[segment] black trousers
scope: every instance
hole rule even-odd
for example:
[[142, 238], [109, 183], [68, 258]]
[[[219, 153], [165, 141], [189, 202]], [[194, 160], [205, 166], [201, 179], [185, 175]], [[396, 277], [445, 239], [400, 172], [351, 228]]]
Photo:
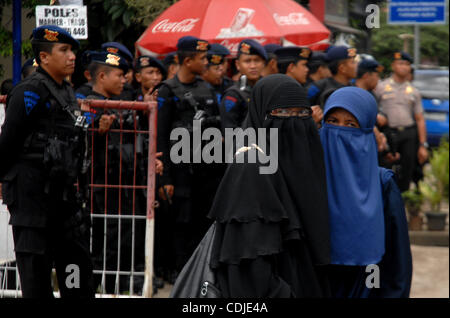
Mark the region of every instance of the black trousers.
[[62, 235], [53, 229], [13, 226], [13, 232], [16, 254], [16, 261], [19, 272], [23, 298], [53, 298], [53, 290], [51, 280], [51, 274], [53, 266], [56, 272], [59, 290], [62, 298], [95, 298], [95, 292], [93, 287], [92, 264], [88, 248], [85, 243], [84, 238]]
[[[415, 126], [399, 130], [390, 128], [386, 131], [390, 134], [389, 142], [400, 155], [400, 159], [399, 163], [400, 168], [397, 177], [397, 183], [401, 192], [407, 191], [409, 189], [417, 164], [418, 138], [417, 127]], [[392, 165], [387, 167], [391, 169]]]

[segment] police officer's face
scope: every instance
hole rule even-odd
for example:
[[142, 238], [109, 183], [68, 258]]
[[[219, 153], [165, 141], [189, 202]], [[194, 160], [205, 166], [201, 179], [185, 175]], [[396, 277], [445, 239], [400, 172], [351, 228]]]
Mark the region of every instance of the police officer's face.
[[327, 65], [323, 65], [319, 67], [319, 71], [320, 77], [321, 79], [328, 78], [332, 76], [332, 74], [328, 66]]
[[145, 67], [138, 73], [136, 73], [136, 80], [141, 84], [143, 88], [147, 90], [151, 89], [161, 82], [163, 77], [163, 76], [160, 70], [156, 67]]
[[41, 65], [45, 66], [46, 69], [49, 73], [51, 75], [58, 78], [64, 78], [70, 75], [74, 72], [75, 66], [75, 60], [76, 56], [72, 51], [72, 47], [70, 44], [62, 43], [55, 43], [50, 54], [45, 52], [40, 52]]
[[399, 76], [403, 78], [405, 78], [410, 75], [411, 71], [411, 67], [410, 62], [409, 62], [405, 60], [395, 60], [392, 64], [391, 66], [394, 73]]
[[380, 78], [379, 73], [377, 72], [369, 72], [364, 75], [365, 77], [366, 75], [366, 81], [368, 89], [371, 90], [375, 89], [377, 85]]
[[356, 118], [351, 113], [346, 110], [342, 108], [334, 108], [336, 109], [330, 111], [327, 115], [325, 119], [325, 123], [337, 126], [345, 127], [360, 128], [360, 126]]
[[198, 75], [202, 75], [207, 69], [208, 62], [207, 57], [207, 53], [205, 52], [203, 53], [198, 53], [188, 61], [188, 67], [190, 71]]
[[101, 75], [102, 82], [105, 92], [107, 92], [110, 96], [115, 95], [120, 95], [123, 89], [123, 87], [126, 82], [126, 78], [125, 78], [123, 70], [118, 68], [112, 67], [111, 66], [111, 70], [108, 71], [110, 72], [104, 72], [102, 77]]
[[306, 83], [308, 71], [307, 62], [306, 60], [299, 60], [296, 64], [293, 63], [289, 66], [288, 71], [289, 75], [290, 75], [300, 83], [302, 84]]
[[342, 74], [348, 78], [356, 78], [357, 74], [357, 65], [358, 65], [355, 59], [354, 58], [351, 58], [344, 60], [340, 65], [339, 67]]
[[212, 65], [207, 68], [207, 70], [202, 76], [204, 80], [213, 85], [219, 85], [222, 83], [222, 79], [224, 75], [223, 66], [222, 64], [218, 65]]
[[239, 71], [242, 75], [246, 75], [249, 81], [257, 81], [261, 76], [263, 70], [265, 66], [265, 62], [263, 58], [258, 55], [241, 54], [236, 61], [236, 66]]

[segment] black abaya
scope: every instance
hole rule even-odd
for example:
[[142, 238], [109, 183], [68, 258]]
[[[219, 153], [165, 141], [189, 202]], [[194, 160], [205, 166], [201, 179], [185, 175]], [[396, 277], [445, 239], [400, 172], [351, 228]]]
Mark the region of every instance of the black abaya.
[[[228, 168], [217, 192], [209, 217], [216, 221], [216, 230], [211, 259], [211, 266], [216, 272], [220, 288], [224, 297], [325, 297], [329, 295], [328, 281], [322, 271], [323, 265], [330, 264], [329, 231], [325, 171], [321, 145], [316, 127], [311, 117], [301, 118], [277, 118], [267, 114], [273, 109], [287, 107], [308, 107], [306, 92], [296, 81], [284, 75], [271, 75], [261, 80], [255, 85], [244, 128], [278, 128], [278, 170], [273, 174], [260, 174], [261, 163], [232, 163]], [[252, 149], [242, 155], [247, 158]], [[267, 144], [271, 145], [268, 137]]]

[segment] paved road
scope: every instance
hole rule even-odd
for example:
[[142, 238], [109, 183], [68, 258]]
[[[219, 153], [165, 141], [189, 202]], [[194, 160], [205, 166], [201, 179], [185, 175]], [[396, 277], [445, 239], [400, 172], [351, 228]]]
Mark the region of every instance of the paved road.
[[[445, 247], [423, 246], [413, 245], [411, 246], [413, 257], [413, 278], [410, 298], [449, 298], [449, 248]], [[166, 298], [169, 296], [172, 285], [167, 284], [164, 288], [158, 291], [154, 298]]]
[[[449, 298], [449, 247], [444, 247], [424, 246], [412, 245], [413, 263], [413, 279], [412, 284], [411, 297], [416, 298]], [[10, 259], [14, 257], [13, 250], [13, 244], [10, 225], [8, 227], [9, 214], [4, 210], [4, 206], [0, 205], [0, 260]], [[168, 298], [172, 285], [166, 284], [165, 288], [159, 291], [154, 297], [161, 298]]]

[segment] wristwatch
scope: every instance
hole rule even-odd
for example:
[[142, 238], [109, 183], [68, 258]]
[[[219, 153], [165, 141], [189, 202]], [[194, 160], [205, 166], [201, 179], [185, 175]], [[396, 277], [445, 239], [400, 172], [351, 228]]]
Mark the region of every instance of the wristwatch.
[[429, 147], [429, 146], [428, 142], [424, 142], [419, 144], [421, 145], [419, 146], [422, 146], [426, 148], [427, 150]]

